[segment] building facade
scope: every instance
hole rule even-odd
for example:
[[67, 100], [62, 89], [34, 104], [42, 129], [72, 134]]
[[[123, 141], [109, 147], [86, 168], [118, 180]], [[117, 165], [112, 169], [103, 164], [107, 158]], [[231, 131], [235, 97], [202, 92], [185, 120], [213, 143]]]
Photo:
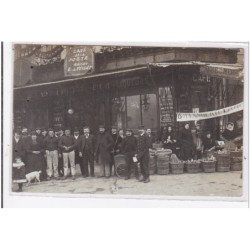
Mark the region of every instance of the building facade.
[[[107, 129], [116, 126], [123, 129], [128, 128], [136, 130], [140, 124], [152, 129], [156, 133], [160, 133], [162, 127], [171, 124], [178, 130], [181, 125], [176, 118], [177, 112], [203, 112], [215, 110], [227, 107], [243, 101], [243, 78], [242, 74], [243, 66], [238, 61], [240, 50], [219, 48], [176, 48], [154, 47], [116, 47], [88, 46], [93, 51], [92, 55], [85, 51], [84, 57], [80, 54], [70, 58], [70, 49], [74, 49], [74, 46], [48, 45], [15, 45], [14, 88], [14, 128], [20, 128], [25, 126], [31, 129], [38, 127], [51, 127], [58, 128], [67, 126], [74, 127], [89, 126], [94, 133], [100, 124], [104, 124]], [[231, 115], [202, 121], [204, 128], [212, 128], [217, 135], [224, 127], [226, 122], [243, 118], [242, 111]], [[68, 113], [68, 109], [74, 109], [73, 115]], [[77, 46], [79, 50], [87, 46]]]

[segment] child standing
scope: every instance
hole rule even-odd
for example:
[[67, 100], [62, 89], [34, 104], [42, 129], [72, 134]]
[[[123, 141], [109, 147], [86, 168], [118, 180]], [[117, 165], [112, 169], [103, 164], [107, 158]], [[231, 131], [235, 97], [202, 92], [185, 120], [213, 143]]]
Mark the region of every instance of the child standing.
[[22, 161], [20, 157], [16, 157], [15, 160], [15, 162], [13, 164], [13, 182], [18, 184], [19, 189], [15, 192], [22, 192], [22, 188], [23, 184], [24, 183], [26, 182], [25, 171], [25, 165]]

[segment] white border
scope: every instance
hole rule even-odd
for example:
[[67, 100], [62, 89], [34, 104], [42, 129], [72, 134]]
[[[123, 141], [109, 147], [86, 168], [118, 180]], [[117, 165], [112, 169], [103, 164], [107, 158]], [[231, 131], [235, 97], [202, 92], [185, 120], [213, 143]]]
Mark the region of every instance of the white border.
[[[10, 171], [11, 167], [12, 129], [12, 122], [13, 114], [12, 110], [13, 96], [12, 86], [13, 72], [12, 64], [13, 56], [12, 43], [4, 43], [4, 93], [3, 97], [4, 107], [4, 152], [4, 196], [4, 207], [88, 207], [92, 206], [97, 207], [162, 207], [169, 206], [174, 207], [185, 206], [204, 207], [202, 206], [223, 207], [227, 206], [240, 207], [246, 207], [248, 204], [248, 167], [249, 163], [248, 156], [248, 152], [249, 146], [245, 138], [244, 152], [243, 197], [215, 197], [173, 196], [138, 196], [136, 200], [134, 196], [126, 195], [127, 196], [97, 195], [93, 198], [88, 195], [81, 195], [39, 194], [25, 194], [15, 195], [11, 192], [9, 192], [11, 184]], [[112, 43], [102, 42], [101, 45], [146, 46], [186, 47], [191, 47], [230, 48], [244, 48], [244, 137], [248, 139], [248, 110], [249, 106], [248, 97], [248, 43], [228, 43], [204, 42], [182, 42], [154, 43], [134, 43], [120, 42]], [[86, 43], [60, 43], [62, 44], [75, 44], [98, 45], [101, 43], [93, 42]], [[46, 44], [61, 44], [59, 43], [49, 42]], [[11, 128], [8, 130], [5, 128]]]

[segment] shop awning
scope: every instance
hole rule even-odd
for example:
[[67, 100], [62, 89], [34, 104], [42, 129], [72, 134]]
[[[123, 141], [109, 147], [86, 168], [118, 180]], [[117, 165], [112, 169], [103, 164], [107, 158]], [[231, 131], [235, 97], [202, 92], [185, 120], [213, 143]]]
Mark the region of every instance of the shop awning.
[[181, 66], [196, 66], [194, 65], [200, 66], [200, 74], [208, 76], [226, 78], [236, 80], [242, 80], [243, 82], [244, 77], [243, 70], [243, 66], [238, 64], [228, 64], [208, 63], [196, 61], [192, 61], [190, 62], [178, 62], [154, 63], [150, 63], [149, 66], [153, 68], [155, 67], [158, 68], [165, 68]]
[[77, 81], [87, 79], [93, 79], [101, 77], [110, 76], [114, 76], [116, 75], [130, 73], [135, 72], [139, 72], [145, 70], [149, 69], [148, 68], [147, 66], [142, 66], [144, 67], [139, 67], [130, 69], [118, 70], [110, 72], [101, 73], [97, 74], [93, 74], [87, 75], [81, 77], [66, 79], [55, 81], [43, 83], [39, 83], [22, 86], [18, 87], [14, 87], [14, 90], [24, 89], [37, 87], [41, 86], [45, 86], [53, 84], [56, 84], [69, 83], [73, 81]]

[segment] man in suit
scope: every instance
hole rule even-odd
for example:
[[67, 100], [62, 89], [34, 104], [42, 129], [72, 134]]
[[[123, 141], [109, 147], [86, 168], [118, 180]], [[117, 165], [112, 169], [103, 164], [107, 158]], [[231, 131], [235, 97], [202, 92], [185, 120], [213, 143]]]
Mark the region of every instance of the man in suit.
[[15, 158], [21, 158], [21, 159], [25, 164], [26, 162], [26, 156], [25, 145], [23, 139], [21, 137], [21, 133], [19, 131], [15, 131], [14, 133], [13, 144], [13, 160], [14, 162]]
[[133, 157], [134, 157], [136, 153], [137, 141], [133, 134], [131, 129], [127, 129], [126, 132], [126, 136], [122, 142], [121, 147], [122, 153], [124, 154], [127, 167], [126, 175], [125, 180], [126, 180], [130, 179], [131, 173], [131, 169], [134, 163], [133, 162]]
[[83, 131], [84, 134], [80, 137], [79, 144], [78, 149], [79, 147], [79, 155], [82, 159], [82, 165], [80, 165], [81, 169], [81, 172], [84, 178], [88, 177], [89, 175], [88, 163], [90, 166], [90, 175], [91, 177], [95, 177], [94, 172], [94, 136], [90, 134], [90, 130], [89, 127], [85, 127], [84, 126]]
[[153, 148], [153, 143], [155, 142], [155, 138], [154, 137], [152, 134], [152, 131], [149, 127], [146, 131], [147, 136], [148, 135], [150, 143], [150, 148]]
[[79, 164], [81, 170], [82, 166], [81, 166], [82, 164], [82, 160], [79, 155], [79, 145], [78, 147], [80, 140], [80, 132], [78, 128], [76, 126], [73, 131], [73, 136], [74, 142], [76, 146], [75, 151], [75, 164]]
[[[118, 152], [117, 153], [118, 146], [117, 148], [118, 140], [118, 136], [117, 129], [116, 127], [112, 127], [111, 130], [111, 135], [113, 139], [114, 143], [114, 146], [112, 152], [111, 150], [111, 155], [110, 170], [111, 175], [112, 175], [112, 171], [114, 164], [114, 157]], [[114, 170], [114, 175], [115, 173], [115, 168]]]
[[138, 180], [141, 182], [147, 183], [150, 182], [149, 175], [149, 154], [150, 142], [149, 138], [146, 134], [144, 127], [145, 126], [140, 126], [139, 129], [139, 135], [137, 143], [137, 152], [136, 156], [140, 165], [141, 173], [142, 175], [140, 179]]
[[109, 178], [111, 173], [110, 172], [111, 152], [112, 151], [114, 146], [114, 142], [112, 137], [109, 133], [105, 131], [105, 127], [102, 125], [100, 125], [99, 128], [99, 133], [97, 139], [96, 147], [95, 152], [97, 162], [100, 162], [101, 166], [101, 173], [100, 177], [104, 177]]

